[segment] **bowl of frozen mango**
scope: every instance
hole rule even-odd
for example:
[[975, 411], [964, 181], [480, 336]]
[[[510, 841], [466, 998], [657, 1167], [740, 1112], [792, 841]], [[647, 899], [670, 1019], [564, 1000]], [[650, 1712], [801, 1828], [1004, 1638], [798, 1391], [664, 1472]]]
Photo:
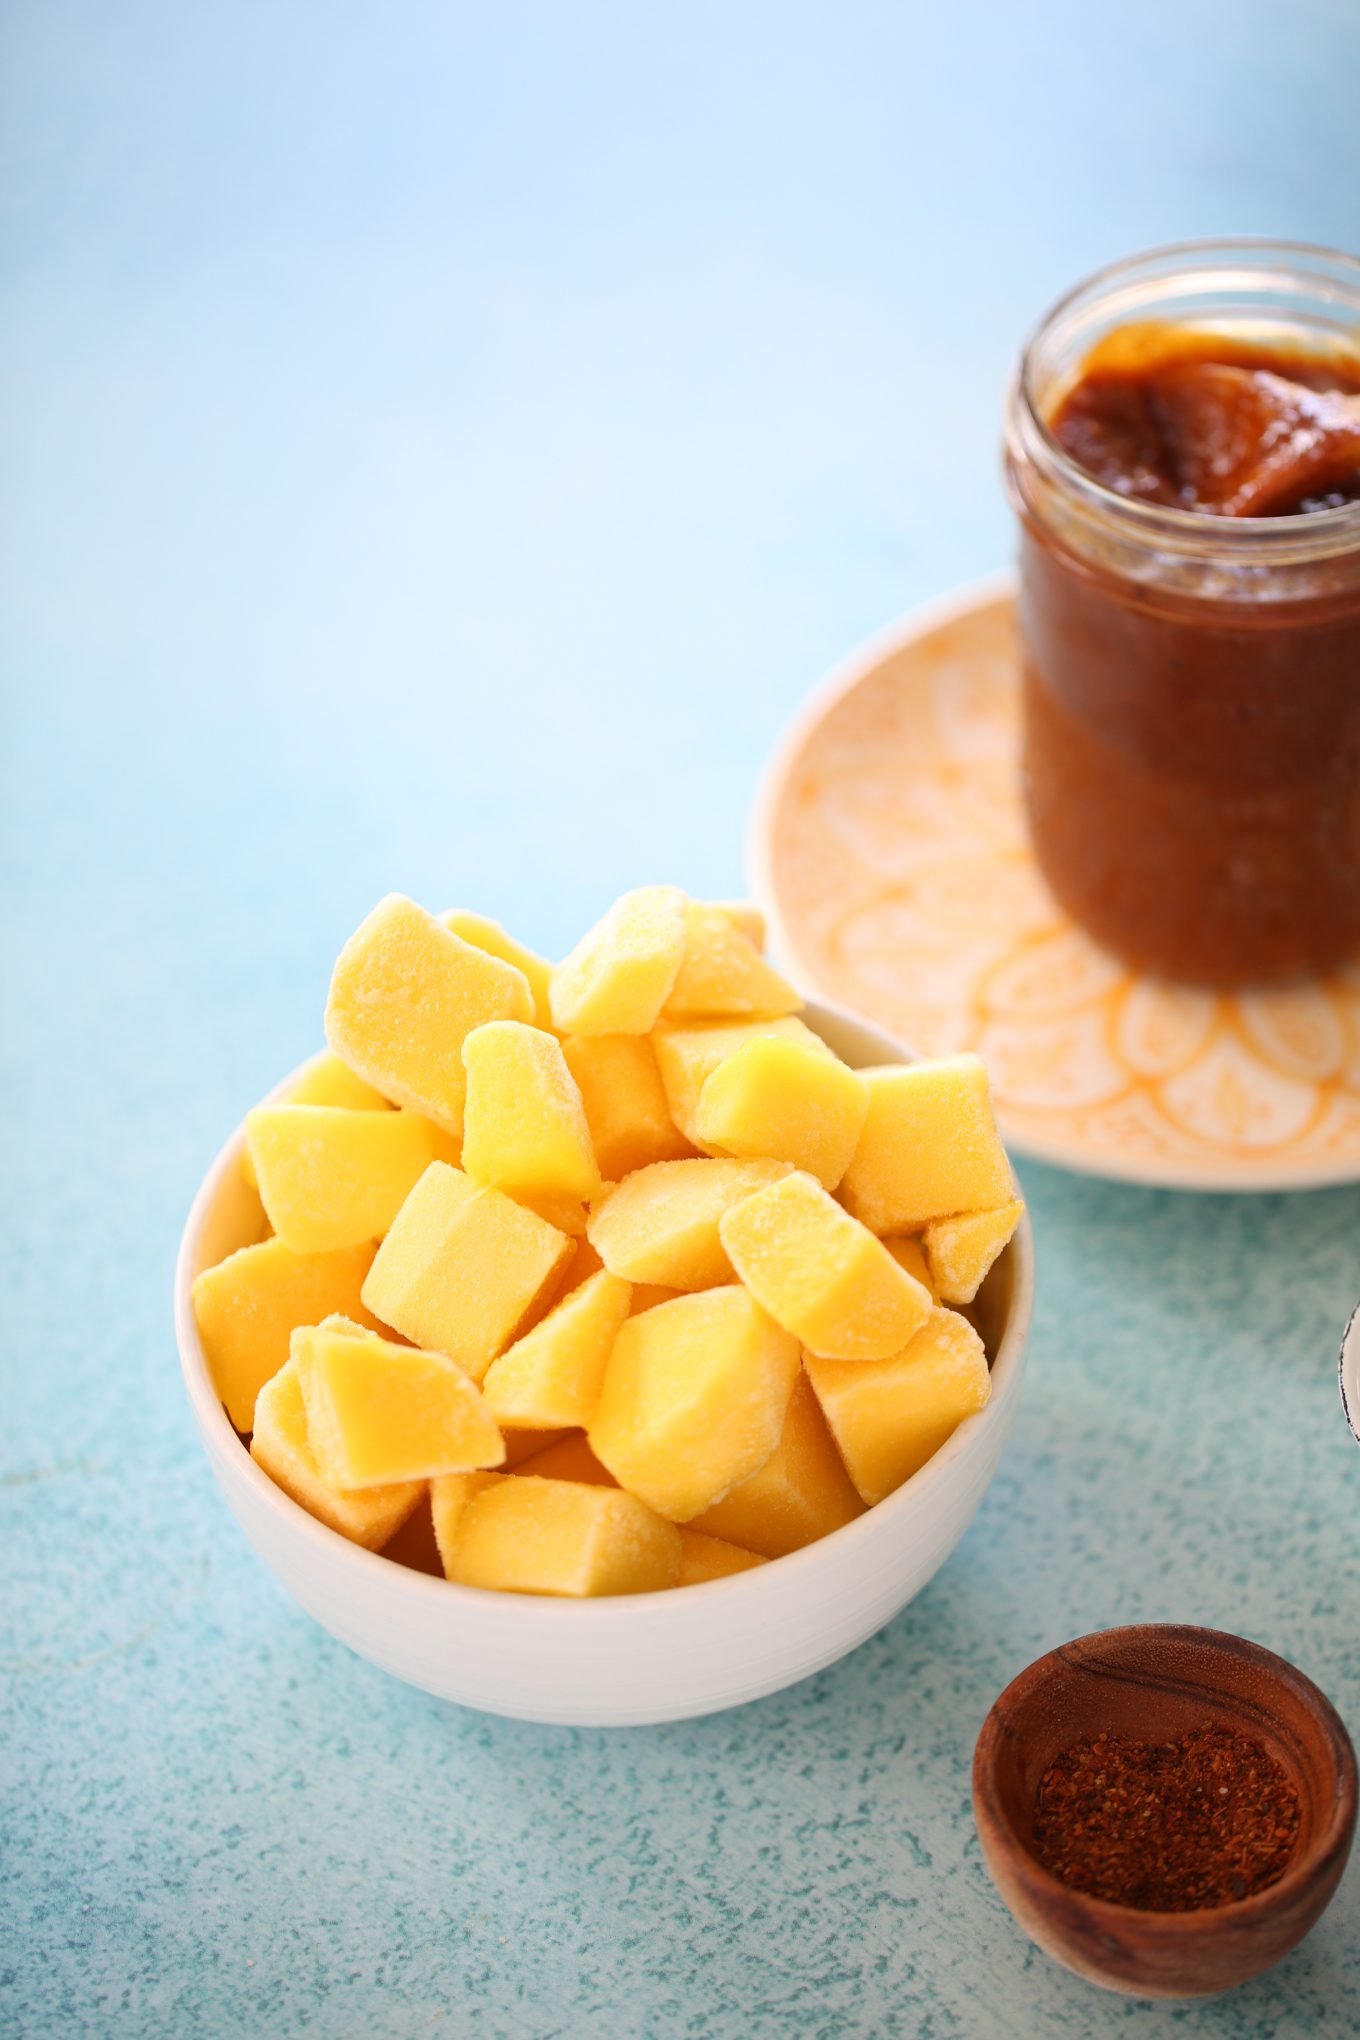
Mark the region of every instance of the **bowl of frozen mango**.
[[177, 1331], [188, 1395], [209, 1461], [237, 1523], [284, 1588], [334, 1636], [383, 1669], [438, 1696], [507, 1716], [564, 1724], [629, 1725], [696, 1716], [772, 1693], [834, 1662], [893, 1618], [939, 1570], [977, 1511], [1014, 1419], [1033, 1298], [1033, 1243], [978, 1060], [966, 1055], [926, 1062], [849, 1014], [805, 1003], [765, 958], [759, 913], [654, 885], [623, 896], [562, 963], [552, 966], [473, 913], [431, 914], [397, 894], [380, 902], [341, 951], [324, 1012], [328, 1047], [249, 1114], [212, 1166], [187, 1219], [176, 1278]]

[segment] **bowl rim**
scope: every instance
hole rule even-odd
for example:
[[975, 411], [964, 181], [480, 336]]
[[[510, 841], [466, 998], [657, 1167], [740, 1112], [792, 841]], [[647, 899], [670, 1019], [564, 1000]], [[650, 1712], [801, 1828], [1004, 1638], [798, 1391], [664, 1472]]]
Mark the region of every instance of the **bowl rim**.
[[[216, 1154], [195, 1194], [181, 1234], [173, 1280], [174, 1320], [182, 1377], [206, 1457], [208, 1434], [214, 1430], [243, 1463], [237, 1470], [260, 1507], [278, 1523], [280, 1533], [312, 1547], [319, 1561], [353, 1565], [374, 1582], [384, 1581], [391, 1593], [415, 1595], [412, 1607], [453, 1609], [519, 1604], [525, 1621], [622, 1623], [642, 1607], [675, 1606], [672, 1590], [582, 1598], [508, 1594], [500, 1590], [468, 1587], [406, 1567], [354, 1543], [309, 1514], [262, 1470], [233, 1426], [213, 1386], [192, 1306], [195, 1255], [201, 1232], [228, 1170], [238, 1167], [245, 1140], [243, 1119]], [[1032, 1226], [1027, 1208], [1008, 1248], [1015, 1258], [1013, 1287], [1005, 1326], [991, 1365], [993, 1391], [985, 1408], [965, 1418], [942, 1447], [896, 1491], [826, 1537], [772, 1562], [782, 1567], [825, 1560], [827, 1546], [844, 1553], [846, 1541], [873, 1521], [881, 1530], [886, 1512], [918, 1505], [963, 1457], [980, 1448], [1018, 1388], [1033, 1313], [1035, 1266]], [[918, 1055], [874, 1023], [828, 1001], [808, 1000], [802, 1015], [815, 1032], [822, 1017], [859, 1029], [892, 1051], [884, 1060], [914, 1062]], [[681, 1606], [693, 1607], [696, 1593], [759, 1594], [764, 1565], [688, 1588]], [[281, 1080], [261, 1103], [278, 1102], [328, 1050], [320, 1049]]]
[[[1357, 1766], [1352, 1740], [1335, 1706], [1307, 1674], [1280, 1655], [1236, 1633], [1183, 1623], [1138, 1623], [1085, 1633], [1041, 1655], [1014, 1677], [988, 1710], [975, 1746], [972, 1774], [972, 1796], [976, 1823], [985, 1847], [989, 1835], [1002, 1838], [1010, 1866], [1029, 1888], [1079, 1912], [1118, 1939], [1121, 1922], [1137, 1921], [1139, 1931], [1169, 1940], [1199, 1939], [1219, 1926], [1252, 1927], [1306, 1894], [1339, 1858], [1344, 1865], [1357, 1818]], [[1006, 1814], [995, 1779], [1005, 1734], [1002, 1724], [1003, 1705], [1016, 1688], [1034, 1689], [1052, 1676], [1074, 1648], [1134, 1637], [1151, 1645], [1157, 1640], [1185, 1640], [1246, 1662], [1276, 1687], [1287, 1687], [1317, 1721], [1329, 1748], [1338, 1752], [1336, 1800], [1312, 1845], [1298, 1851], [1278, 1880], [1255, 1893], [1223, 1905], [1176, 1911], [1152, 1910], [1119, 1904], [1064, 1883], [1043, 1865]]]
[[1360, 1303], [1356, 1304], [1342, 1339], [1338, 1369], [1338, 1379], [1343, 1410], [1357, 1444], [1360, 1444]]

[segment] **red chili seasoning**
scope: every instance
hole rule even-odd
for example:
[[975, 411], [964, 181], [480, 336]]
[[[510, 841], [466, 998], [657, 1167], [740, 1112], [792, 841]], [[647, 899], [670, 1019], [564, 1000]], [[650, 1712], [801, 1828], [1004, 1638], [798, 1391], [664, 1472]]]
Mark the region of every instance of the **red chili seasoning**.
[[1230, 1904], [1265, 1889], [1282, 1875], [1294, 1851], [1300, 1824], [1300, 1799], [1288, 1775], [1258, 1741], [1228, 1729], [1207, 1724], [1175, 1741], [1158, 1745], [1111, 1733], [1074, 1743], [1057, 1757], [1042, 1778], [1035, 1800], [1034, 1839], [1038, 1860], [1065, 1885], [1113, 1903], [1149, 1911], [1190, 1911]]

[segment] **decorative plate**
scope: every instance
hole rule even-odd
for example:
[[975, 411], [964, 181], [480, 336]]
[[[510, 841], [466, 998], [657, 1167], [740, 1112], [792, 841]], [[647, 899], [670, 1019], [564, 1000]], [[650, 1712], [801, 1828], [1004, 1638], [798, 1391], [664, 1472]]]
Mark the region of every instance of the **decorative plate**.
[[779, 748], [762, 791], [752, 837], [752, 878], [785, 965], [807, 990], [868, 1016], [926, 1054], [975, 1049], [989, 1064], [1002, 1129], [1014, 1151], [1087, 1173], [1173, 1187], [1236, 1191], [1303, 1187], [1360, 1179], [1360, 968], [1293, 989], [1224, 996], [1139, 977], [1084, 937], [1049, 895], [1030, 850], [1019, 788], [1020, 697], [1012, 579], [1008, 577], [975, 586], [902, 622], [846, 661], [818, 692]]

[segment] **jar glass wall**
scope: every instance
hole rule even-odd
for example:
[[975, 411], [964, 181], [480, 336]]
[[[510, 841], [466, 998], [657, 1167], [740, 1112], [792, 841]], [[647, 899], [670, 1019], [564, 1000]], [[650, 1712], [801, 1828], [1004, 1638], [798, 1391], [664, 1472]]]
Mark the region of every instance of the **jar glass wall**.
[[1050, 427], [1098, 342], [1136, 324], [1307, 359], [1340, 386], [1360, 388], [1360, 261], [1290, 244], [1197, 243], [1136, 258], [1091, 278], [1049, 313], [1025, 351], [1009, 397], [1006, 446], [1007, 483], [1021, 522], [1021, 625], [1024, 656], [1026, 794], [1036, 856], [1059, 901], [1094, 938], [1140, 970], [1219, 987], [1286, 982], [1330, 970], [1360, 953], [1360, 500], [1300, 515], [1231, 518], [1121, 495], [1071, 460]]

